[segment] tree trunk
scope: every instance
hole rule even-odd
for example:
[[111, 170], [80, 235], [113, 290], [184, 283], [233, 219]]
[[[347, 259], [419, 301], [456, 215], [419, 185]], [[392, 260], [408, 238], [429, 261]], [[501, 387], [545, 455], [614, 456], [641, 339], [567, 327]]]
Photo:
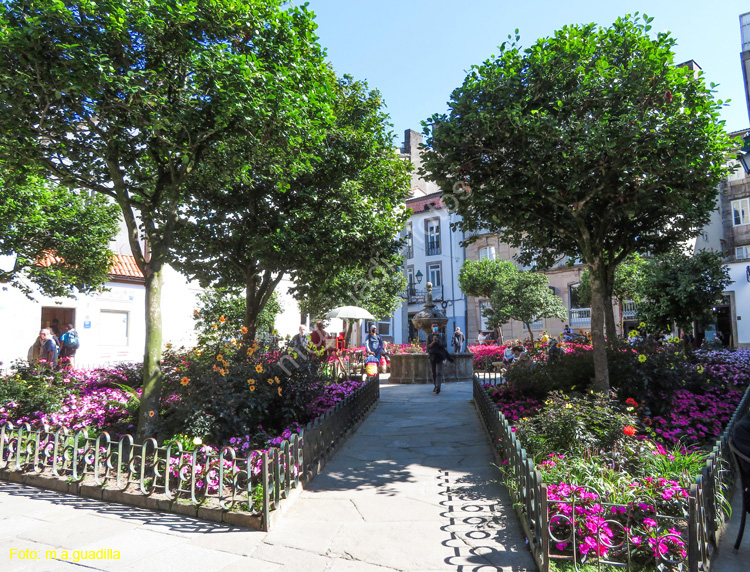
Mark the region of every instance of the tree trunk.
[[281, 280], [283, 275], [279, 272], [274, 279], [270, 271], [265, 271], [262, 277], [254, 272], [249, 272], [246, 276], [246, 307], [244, 325], [248, 330], [244, 338], [248, 341], [255, 340], [257, 333], [257, 321], [258, 317], [263, 310], [270, 299], [276, 287]]
[[589, 265], [591, 284], [591, 328], [595, 373], [594, 389], [599, 392], [606, 393], [610, 390], [606, 342], [604, 331], [607, 296], [606, 289], [606, 271], [603, 267], [602, 261], [598, 260]]
[[529, 335], [531, 343], [533, 344], [534, 339], [533, 337], [533, 333], [532, 331], [529, 323], [526, 323], [527, 328]]
[[160, 302], [163, 279], [163, 268], [159, 263], [156, 270], [149, 264], [145, 273], [145, 325], [146, 331], [143, 370], [143, 391], [140, 403], [136, 442], [142, 442], [147, 438], [155, 436], [159, 415], [159, 410], [162, 387], [162, 374], [160, 364], [162, 345], [162, 319]]
[[609, 346], [616, 345], [618, 340], [618, 335], [614, 312], [614, 308], [612, 303], [613, 299], [614, 283], [614, 269], [606, 273], [607, 280], [605, 288], [605, 331], [607, 342]]

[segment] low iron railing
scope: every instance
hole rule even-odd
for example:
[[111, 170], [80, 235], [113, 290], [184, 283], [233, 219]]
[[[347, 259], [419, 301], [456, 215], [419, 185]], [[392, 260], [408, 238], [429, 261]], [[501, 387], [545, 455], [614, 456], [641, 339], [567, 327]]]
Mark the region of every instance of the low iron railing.
[[[577, 565], [581, 561], [576, 545], [575, 531], [588, 525], [592, 537], [597, 540], [593, 546], [594, 554], [601, 553], [597, 559], [598, 565], [611, 564], [631, 571], [630, 553], [645, 539], [638, 537], [632, 524], [636, 510], [652, 509], [655, 504], [646, 499], [636, 499], [626, 505], [609, 505], [597, 500], [597, 504], [604, 512], [592, 531], [590, 522], [585, 522], [576, 507], [576, 495], [553, 501], [548, 499], [548, 486], [515, 436], [509, 423], [487, 394], [479, 377], [475, 374], [473, 394], [480, 419], [495, 448], [496, 455], [522, 526], [529, 541], [529, 546], [541, 572], [549, 572], [551, 559], [573, 560]], [[665, 569], [679, 569], [679, 562], [684, 560], [689, 572], [708, 572], [728, 510], [729, 500], [727, 496], [734, 482], [735, 473], [732, 469], [728, 442], [734, 425], [750, 405], [750, 387], [721, 437], [714, 446], [701, 473], [690, 487], [685, 515], [665, 515], [652, 513], [652, 517], [640, 515], [641, 531], [645, 518], [650, 518], [652, 558]], [[550, 510], [563, 505], [569, 534], [560, 537], [560, 522], [551, 522], [551, 518], [560, 518], [560, 510]], [[613, 511], [619, 515], [616, 519], [605, 511]], [[557, 548], [562, 543], [570, 543], [572, 551], [566, 546]], [[550, 554], [552, 544], [559, 554]], [[621, 555], [621, 560], [611, 560], [613, 555]]]
[[379, 383], [373, 378], [322, 416], [307, 424], [299, 435], [266, 450], [240, 451], [232, 447], [215, 448], [202, 446], [186, 452], [179, 442], [160, 447], [155, 439], [148, 439], [141, 444], [135, 443], [131, 435], [125, 435], [115, 440], [106, 432], [91, 438], [85, 428], [73, 433], [67, 429], [49, 430], [32, 430], [28, 423], [17, 426], [7, 423], [0, 430], [0, 478], [97, 498], [161, 510], [191, 514], [187, 509], [194, 508], [194, 516], [269, 530], [273, 521], [272, 515], [299, 484], [311, 480], [320, 470], [336, 449], [366, 416], [379, 399]]

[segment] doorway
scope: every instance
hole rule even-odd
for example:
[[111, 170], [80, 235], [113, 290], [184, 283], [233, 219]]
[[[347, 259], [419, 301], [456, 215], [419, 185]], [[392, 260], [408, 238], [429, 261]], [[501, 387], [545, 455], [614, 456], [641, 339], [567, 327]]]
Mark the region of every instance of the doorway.
[[41, 320], [40, 328], [47, 328], [52, 329], [54, 320], [57, 320], [58, 327], [59, 331], [54, 333], [58, 336], [64, 332], [63, 327], [64, 324], [71, 323], [75, 325], [75, 308], [67, 308], [56, 306], [51, 307], [42, 307]]

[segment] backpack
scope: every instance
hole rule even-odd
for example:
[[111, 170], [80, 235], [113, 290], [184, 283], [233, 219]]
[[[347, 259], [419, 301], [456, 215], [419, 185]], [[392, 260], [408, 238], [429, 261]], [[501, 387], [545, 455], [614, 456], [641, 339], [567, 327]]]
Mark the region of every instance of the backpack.
[[67, 344], [66, 342], [66, 347], [72, 349], [79, 349], [80, 343], [77, 331], [75, 329], [71, 329], [68, 333]]

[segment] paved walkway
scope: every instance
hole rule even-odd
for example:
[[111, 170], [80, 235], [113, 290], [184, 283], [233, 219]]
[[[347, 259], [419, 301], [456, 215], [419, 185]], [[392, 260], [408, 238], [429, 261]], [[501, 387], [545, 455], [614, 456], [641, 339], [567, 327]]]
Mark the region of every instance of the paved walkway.
[[[161, 570], [200, 571], [387, 572], [391, 571], [532, 572], [536, 569], [505, 491], [497, 483], [498, 473], [472, 403], [471, 383], [450, 383], [436, 397], [426, 385], [381, 386], [381, 403], [289, 509], [277, 527], [270, 533], [234, 529], [181, 516], [98, 502], [8, 483], [0, 483], [0, 571], [132, 571]], [[78, 564], [45, 559], [45, 551], [87, 551], [104, 549], [119, 550], [120, 560], [81, 560]], [[39, 558], [33, 561], [10, 558], [11, 550], [38, 550]]]
[[739, 485], [736, 485], [732, 501], [732, 514], [726, 529], [720, 540], [717, 553], [711, 567], [711, 572], [748, 572], [750, 568], [750, 523], [747, 523], [739, 549], [734, 551], [734, 544], [738, 535], [742, 511], [742, 496]]

